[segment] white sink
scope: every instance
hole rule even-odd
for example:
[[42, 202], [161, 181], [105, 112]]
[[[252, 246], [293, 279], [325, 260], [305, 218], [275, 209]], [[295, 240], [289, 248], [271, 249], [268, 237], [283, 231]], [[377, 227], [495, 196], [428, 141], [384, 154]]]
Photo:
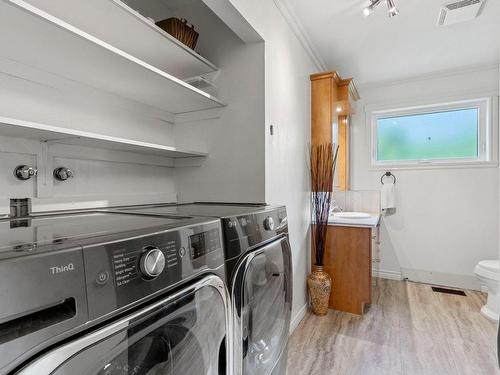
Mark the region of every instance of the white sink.
[[332, 216], [334, 217], [332, 218], [345, 219], [362, 219], [369, 218], [373, 215], [367, 214], [369, 213], [357, 212], [335, 212]]

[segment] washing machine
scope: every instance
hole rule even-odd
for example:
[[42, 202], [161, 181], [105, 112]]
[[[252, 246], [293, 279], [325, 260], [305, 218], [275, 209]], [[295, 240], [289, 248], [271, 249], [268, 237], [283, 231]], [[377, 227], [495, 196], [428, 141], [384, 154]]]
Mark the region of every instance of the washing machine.
[[155, 205], [123, 208], [127, 212], [131, 212], [168, 217], [168, 215], [193, 215], [220, 218], [223, 232], [226, 273], [233, 309], [233, 370], [235, 375], [286, 375], [287, 350], [291, 316], [292, 298], [292, 278], [291, 251], [289, 241], [287, 212], [285, 206], [271, 206], [263, 204], [205, 203], [204, 202], [176, 205]]
[[208, 375], [232, 374], [230, 358], [232, 314], [224, 267], [223, 240], [220, 220], [192, 217], [164, 217], [105, 212], [86, 212], [34, 216], [0, 221], [0, 351], [0, 374], [46, 375], [113, 375], [117, 374]]

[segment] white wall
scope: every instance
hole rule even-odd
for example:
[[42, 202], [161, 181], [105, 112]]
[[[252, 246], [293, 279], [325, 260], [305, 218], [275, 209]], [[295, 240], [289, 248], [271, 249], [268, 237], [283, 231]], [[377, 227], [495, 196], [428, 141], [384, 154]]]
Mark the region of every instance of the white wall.
[[[168, 167], [169, 163], [161, 158], [99, 149], [76, 147], [61, 147], [50, 144], [48, 162], [43, 161], [40, 142], [2, 137], [0, 141], [0, 176], [0, 214], [8, 212], [9, 197], [36, 197], [33, 203], [33, 210], [42, 210], [54, 208], [89, 207], [147, 202], [176, 201], [175, 170]], [[175, 145], [173, 126], [159, 119], [161, 114], [154, 108], [121, 98], [11, 61], [0, 59], [0, 116], [43, 123], [102, 134], [169, 145]], [[42, 187], [37, 185], [45, 175], [44, 169], [57, 166], [65, 166], [75, 169], [75, 179], [62, 183], [54, 182], [48, 170], [46, 184]], [[40, 176], [27, 181], [19, 181], [13, 175], [13, 169], [24, 161], [40, 169]]]
[[10, 153], [5, 167], [0, 169], [0, 174], [5, 176], [4, 185], [0, 180], [0, 214], [8, 211], [8, 197], [35, 197], [34, 210], [56, 208], [87, 207], [123, 204], [204, 200], [219, 201], [265, 202], [264, 46], [262, 42], [245, 44], [199, 0], [187, 3], [181, 2], [173, 10], [158, 2], [149, 2], [147, 11], [158, 19], [174, 15], [187, 18], [195, 24], [200, 34], [197, 50], [220, 67], [221, 71], [214, 76], [221, 98], [228, 104], [218, 119], [189, 122], [174, 126], [163, 120], [166, 114], [158, 109], [128, 100], [7, 60], [0, 59], [0, 115], [97, 133], [203, 151], [210, 154], [201, 167], [197, 166], [176, 169], [168, 167], [173, 163], [160, 158], [98, 150], [66, 147], [64, 156], [56, 152], [52, 145], [49, 164], [65, 165], [75, 169], [76, 179], [63, 183], [54, 183], [49, 173], [50, 186], [41, 194], [36, 179], [21, 183], [13, 177], [12, 171], [26, 153], [32, 159], [31, 164], [41, 169], [48, 168], [41, 163], [39, 146], [36, 142], [19, 154], [3, 149], [10, 141], [0, 142], [0, 150]]
[[[392, 170], [397, 178], [397, 213], [383, 218], [381, 226], [381, 273], [402, 272], [402, 276], [413, 280], [459, 287], [480, 288], [472, 270], [479, 260], [498, 258], [498, 232], [498, 167], [486, 168]], [[364, 105], [397, 106], [413, 103], [420, 104], [426, 101], [446, 102], [453, 99], [498, 95], [498, 65], [481, 69], [435, 75], [397, 82], [360, 87], [361, 102], [358, 106], [358, 112], [352, 117], [351, 138], [351, 172], [353, 189], [379, 189], [382, 170], [370, 170], [369, 124], [366, 123]]]
[[[297, 323], [304, 312], [307, 301], [306, 278], [309, 271], [310, 246], [308, 233], [309, 223], [308, 174], [306, 160], [307, 144], [310, 139], [310, 88], [309, 75], [318, 70], [297, 39], [273, 1], [269, 0], [252, 1], [238, 0], [230, 0], [265, 40], [265, 63], [266, 73], [265, 80], [266, 108], [265, 112], [266, 168], [265, 198], [267, 202], [286, 204], [288, 210], [290, 237], [293, 256], [293, 296], [292, 326]], [[271, 124], [275, 126], [275, 135], [271, 136], [268, 129]]]
[[[499, 245], [500, 243], [500, 224], [499, 222], [499, 227], [497, 228], [498, 232], [499, 240]], [[499, 67], [500, 65], [500, 47], [499, 49]], [[498, 259], [500, 259], [500, 244], [499, 247], [499, 252]], [[500, 293], [498, 296], [499, 302], [499, 307], [500, 305]], [[499, 75], [499, 89], [500, 87], [500, 73]], [[500, 104], [499, 106], [499, 120], [500, 118]], [[498, 347], [497, 350], [500, 351], [500, 347]], [[500, 143], [500, 137], [499, 139], [499, 145]], [[499, 196], [500, 194], [500, 188], [499, 190]], [[500, 196], [499, 198], [499, 204], [500, 202]], [[499, 43], [499, 48], [500, 46], [500, 41]], [[500, 136], [500, 131], [499, 133], [499, 138]], [[499, 179], [500, 177], [500, 172], [499, 174]], [[500, 185], [500, 180], [499, 182], [499, 187]], [[500, 280], [499, 283], [500, 285]], [[500, 210], [499, 211], [500, 213]], [[500, 222], [500, 219], [499, 220]]]
[[180, 201], [185, 202], [194, 201], [265, 202], [265, 153], [264, 134], [265, 130], [264, 109], [264, 42], [245, 43], [233, 33], [228, 28], [215, 14], [208, 12], [206, 6], [198, 2], [194, 2], [179, 9], [178, 16], [186, 18], [195, 25], [200, 32], [200, 41], [197, 50], [220, 68], [220, 72], [216, 77], [215, 82], [218, 88], [218, 97], [228, 105], [220, 113], [220, 118], [206, 121], [187, 122], [176, 126], [174, 132], [177, 144], [188, 149], [202, 149], [208, 152], [209, 156], [201, 168], [185, 168], [177, 170], [177, 183]]
[[[165, 201], [176, 202], [175, 170], [168, 166], [172, 164], [161, 158], [106, 150], [77, 147], [63, 147], [53, 144], [48, 145], [48, 157], [44, 158], [40, 142], [16, 139], [0, 138], [0, 156], [2, 161], [0, 168], [0, 214], [8, 212], [9, 197], [34, 197], [33, 210], [39, 210], [90, 207]], [[106, 135], [168, 145], [175, 145], [173, 126], [161, 119], [169, 117], [163, 111], [95, 89], [1, 56], [0, 61], [0, 116], [36, 122]], [[13, 175], [13, 169], [24, 160], [39, 169], [39, 176], [28, 181], [19, 181]], [[75, 178], [65, 182], [55, 182], [51, 175], [51, 168], [59, 166], [71, 167], [75, 173]]]

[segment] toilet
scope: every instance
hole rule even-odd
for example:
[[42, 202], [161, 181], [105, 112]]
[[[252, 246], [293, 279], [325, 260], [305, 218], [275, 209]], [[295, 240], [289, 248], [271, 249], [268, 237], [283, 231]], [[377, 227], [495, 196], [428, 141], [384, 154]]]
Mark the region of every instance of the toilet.
[[488, 294], [487, 302], [481, 309], [481, 313], [488, 318], [495, 321], [499, 321], [500, 305], [499, 285], [500, 275], [500, 260], [483, 260], [478, 263], [475, 268], [474, 271], [483, 286]]

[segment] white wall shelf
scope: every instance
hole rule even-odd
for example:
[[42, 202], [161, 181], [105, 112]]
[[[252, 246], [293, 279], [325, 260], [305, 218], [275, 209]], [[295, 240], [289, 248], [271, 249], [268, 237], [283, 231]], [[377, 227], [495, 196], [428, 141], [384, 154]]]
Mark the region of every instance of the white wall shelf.
[[126, 98], [163, 110], [174, 115], [222, 107], [226, 105], [218, 99], [147, 63], [21, 0], [0, 0], [0, 37], [1, 55], [10, 60], [29, 66]]
[[[170, 158], [194, 158], [198, 159], [208, 156], [206, 153], [181, 149], [175, 147], [121, 138], [99, 134], [81, 131], [21, 120], [0, 117], [0, 136], [31, 139], [40, 141], [59, 144], [74, 145], [113, 150], [139, 153], [149, 155], [155, 155]], [[180, 166], [183, 163], [176, 163]]]
[[120, 0], [29, 0], [25, 0], [30, 4], [91, 35], [127, 53], [179, 78], [184, 78], [209, 73], [219, 69], [215, 65], [182, 43], [160, 28], [152, 21], [139, 13]]

